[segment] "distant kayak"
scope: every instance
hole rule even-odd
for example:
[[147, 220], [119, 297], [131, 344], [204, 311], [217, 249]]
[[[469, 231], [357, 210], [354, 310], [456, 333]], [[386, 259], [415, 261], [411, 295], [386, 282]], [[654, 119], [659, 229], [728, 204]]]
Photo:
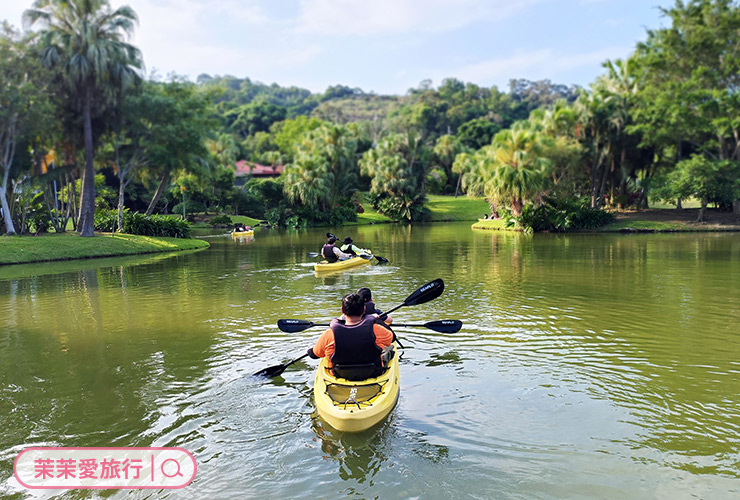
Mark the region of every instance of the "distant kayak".
[[242, 238], [254, 236], [254, 230], [250, 230], [252, 231], [235, 232], [237, 231], [231, 233], [232, 237], [232, 238], [236, 239], [238, 238]]
[[371, 258], [363, 258], [356, 256], [349, 259], [332, 263], [328, 263], [327, 261], [323, 261], [314, 265], [314, 270], [317, 272], [333, 271], [342, 270], [369, 263]]
[[314, 396], [316, 407], [321, 418], [337, 430], [347, 432], [359, 432], [368, 429], [381, 421], [389, 414], [396, 404], [400, 393], [398, 351], [388, 364], [387, 370], [380, 376], [360, 381], [351, 381], [336, 377], [327, 369], [327, 360], [323, 357], [317, 369], [314, 384]]

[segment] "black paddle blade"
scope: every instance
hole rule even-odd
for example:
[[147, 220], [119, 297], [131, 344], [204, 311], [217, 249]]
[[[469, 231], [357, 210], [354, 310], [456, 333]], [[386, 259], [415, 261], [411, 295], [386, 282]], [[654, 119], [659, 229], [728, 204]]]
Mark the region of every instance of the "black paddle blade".
[[293, 333], [303, 331], [314, 326], [314, 323], [306, 320], [292, 319], [281, 319], [276, 323], [279, 329], [284, 332]]
[[389, 263], [389, 260], [383, 257], [379, 256], [376, 255], [375, 257], [379, 264], [385, 264]]
[[287, 367], [301, 360], [310, 354], [307, 353], [287, 363], [272, 366], [259, 371], [253, 374], [253, 376], [268, 377], [275, 377], [281, 375], [285, 371]]
[[438, 332], [445, 333], [455, 333], [459, 331], [462, 326], [462, 322], [459, 320], [439, 320], [425, 323], [424, 327], [431, 329]]
[[278, 365], [275, 365], [264, 369], [257, 372], [252, 375], [258, 377], [264, 377], [268, 378], [275, 377], [280, 375], [284, 372], [288, 365], [289, 364], [282, 364]]
[[404, 305], [411, 306], [425, 303], [434, 299], [440, 296], [444, 290], [444, 283], [442, 279], [438, 278], [424, 285], [408, 296], [404, 302]]

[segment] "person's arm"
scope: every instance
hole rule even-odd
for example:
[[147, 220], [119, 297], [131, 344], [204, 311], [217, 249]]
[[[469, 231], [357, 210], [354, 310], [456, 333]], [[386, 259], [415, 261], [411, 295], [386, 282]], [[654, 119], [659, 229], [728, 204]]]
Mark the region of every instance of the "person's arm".
[[381, 349], [387, 347], [391, 345], [393, 341], [393, 333], [390, 329], [386, 328], [379, 324], [375, 322], [373, 329], [376, 339], [376, 343]]
[[318, 359], [331, 354], [327, 352], [327, 348], [331, 346], [331, 350], [333, 353], [334, 338], [332, 329], [327, 329], [319, 338], [313, 347], [308, 349], [307, 354], [313, 359]]
[[345, 253], [335, 246], [334, 248], [334, 252], [336, 256], [340, 259], [347, 259], [353, 256]]
[[364, 254], [368, 252], [364, 249], [360, 248], [353, 244], [352, 243], [351, 248], [356, 254]]

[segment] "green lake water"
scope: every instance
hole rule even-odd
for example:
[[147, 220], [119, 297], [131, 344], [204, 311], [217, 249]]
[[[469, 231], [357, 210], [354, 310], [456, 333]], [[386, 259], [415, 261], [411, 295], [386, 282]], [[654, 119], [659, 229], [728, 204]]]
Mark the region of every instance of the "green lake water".
[[[210, 235], [211, 249], [191, 253], [0, 267], [0, 498], [338, 499], [740, 499], [740, 234], [590, 235], [528, 235], [471, 231], [468, 223], [412, 226], [380, 225], [332, 230], [391, 260], [386, 266], [368, 265], [329, 276], [315, 276], [307, 251], [319, 251], [326, 229], [258, 232], [254, 241], [236, 242], [229, 237]], [[439, 277], [446, 282], [445, 294], [431, 303], [396, 310], [395, 321], [420, 323], [440, 319], [460, 319], [465, 323], [460, 333], [444, 334], [422, 329], [396, 331], [406, 348], [401, 359], [401, 396], [389, 418], [372, 430], [356, 435], [334, 432], [316, 416], [311, 394], [316, 361], [300, 361], [276, 379], [255, 379], [250, 373], [302, 355], [322, 329], [286, 334], [275, 328], [278, 318], [296, 318], [324, 322], [339, 314], [341, 296], [362, 286], [371, 287], [381, 310], [396, 306], [420, 285]], [[22, 489], [12, 477], [13, 459], [27, 446], [180, 446], [192, 452], [199, 466], [195, 481], [185, 489], [162, 491], [31, 491]]]

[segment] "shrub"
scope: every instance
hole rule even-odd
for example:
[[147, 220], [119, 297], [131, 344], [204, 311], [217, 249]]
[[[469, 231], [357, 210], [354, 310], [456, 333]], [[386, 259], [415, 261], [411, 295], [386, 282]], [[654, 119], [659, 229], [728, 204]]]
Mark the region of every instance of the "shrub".
[[213, 219], [210, 219], [209, 223], [214, 227], [218, 225], [232, 225], [232, 220], [229, 216], [224, 214], [225, 215], [221, 215], [211, 218]]
[[[190, 224], [177, 216], [165, 215], [154, 215], [148, 216], [138, 213], [130, 213], [127, 208], [124, 211], [123, 232], [130, 234], [161, 237], [190, 238]], [[117, 210], [97, 210], [95, 216], [95, 229], [99, 231], [109, 232], [113, 232], [117, 224]]]
[[549, 231], [560, 232], [582, 229], [593, 229], [611, 223], [615, 219], [614, 215], [601, 209], [591, 208], [585, 199], [571, 199], [564, 200], [548, 199], [541, 205], [536, 207], [532, 204], [524, 206], [520, 217], [507, 216], [507, 228], [515, 224], [527, 232]]

